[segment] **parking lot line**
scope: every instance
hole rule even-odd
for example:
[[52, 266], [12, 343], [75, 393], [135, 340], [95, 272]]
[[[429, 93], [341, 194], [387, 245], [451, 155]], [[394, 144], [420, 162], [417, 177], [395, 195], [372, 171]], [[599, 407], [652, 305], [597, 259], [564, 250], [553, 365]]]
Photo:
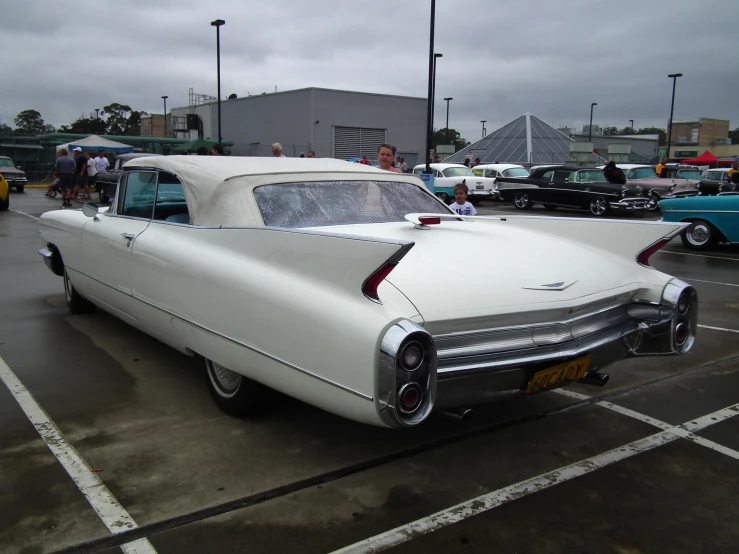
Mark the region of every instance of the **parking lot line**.
[[[668, 425], [666, 429], [658, 433], [586, 459], [495, 491], [488, 493], [383, 533], [337, 550], [332, 554], [355, 554], [376, 553], [495, 508], [499, 506], [589, 473], [677, 440], [687, 433], [691, 437], [684, 437], [699, 443], [693, 439], [707, 440], [691, 434], [686, 427], [697, 431], [739, 414], [739, 403], [679, 426], [672, 426], [663, 422], [658, 423]], [[739, 454], [713, 442], [718, 447], [731, 452], [731, 456]], [[580, 395], [585, 399], [590, 397], [574, 393], [566, 395], [575, 398]]]
[[734, 284], [718, 282], [696, 279], [686, 278], [685, 280], [689, 282], [690, 281], [720, 285], [725, 286], [739, 287], [739, 284]]
[[698, 327], [701, 328], [719, 331], [735, 333], [739, 333], [739, 330], [737, 330], [705, 325], [699, 324]]
[[23, 212], [17, 210], [9, 209], [9, 211], [31, 218], [35, 220], [38, 220], [39, 218]]
[[662, 249], [654, 254], [671, 254], [678, 255], [699, 257], [719, 259], [726, 260], [735, 261], [739, 261], [739, 258], [726, 257], [709, 255], [703, 254], [699, 254], [683, 252], [678, 252], [670, 250], [666, 250]]
[[[103, 523], [112, 534], [116, 534], [139, 527], [136, 523], [70, 443], [64, 437], [59, 429], [2, 358], [0, 356], [0, 378], [43, 440], [74, 482]], [[147, 539], [141, 539], [121, 546], [124, 554], [157, 554]]]

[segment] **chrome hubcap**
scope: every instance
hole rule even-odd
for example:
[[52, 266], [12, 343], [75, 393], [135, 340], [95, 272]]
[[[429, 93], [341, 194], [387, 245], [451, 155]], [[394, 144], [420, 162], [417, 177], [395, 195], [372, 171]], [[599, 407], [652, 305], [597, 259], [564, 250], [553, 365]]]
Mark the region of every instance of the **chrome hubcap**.
[[702, 223], [698, 223], [691, 226], [687, 231], [686, 235], [690, 243], [695, 245], [700, 246], [708, 242], [711, 233], [710, 229], [706, 224]]
[[211, 378], [214, 384], [225, 395], [230, 395], [236, 392], [241, 382], [241, 375], [218, 364], [207, 359], [207, 367]]
[[516, 207], [521, 208], [525, 208], [528, 204], [528, 195], [526, 194], [517, 194], [514, 200]]
[[606, 203], [605, 199], [601, 198], [596, 198], [591, 201], [590, 206], [591, 212], [595, 215], [601, 215], [605, 213], [606, 209]]

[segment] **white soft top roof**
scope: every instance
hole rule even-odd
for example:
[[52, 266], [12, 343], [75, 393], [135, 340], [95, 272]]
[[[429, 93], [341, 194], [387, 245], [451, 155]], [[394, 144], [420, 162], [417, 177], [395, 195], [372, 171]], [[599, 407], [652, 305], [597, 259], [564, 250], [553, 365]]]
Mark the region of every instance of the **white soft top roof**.
[[500, 171], [513, 168], [523, 168], [523, 166], [516, 164], [480, 164], [471, 169], [479, 169], [477, 168], [486, 169], [492, 169]]
[[174, 174], [182, 182], [192, 224], [206, 226], [235, 225], [244, 218], [244, 213], [252, 209], [250, 198], [245, 192], [258, 185], [306, 181], [326, 181], [355, 180], [404, 182], [426, 189], [418, 177], [410, 174], [388, 172], [367, 165], [326, 158], [303, 158], [194, 156], [162, 156], [133, 159], [123, 165], [128, 169], [135, 167], [163, 170]]

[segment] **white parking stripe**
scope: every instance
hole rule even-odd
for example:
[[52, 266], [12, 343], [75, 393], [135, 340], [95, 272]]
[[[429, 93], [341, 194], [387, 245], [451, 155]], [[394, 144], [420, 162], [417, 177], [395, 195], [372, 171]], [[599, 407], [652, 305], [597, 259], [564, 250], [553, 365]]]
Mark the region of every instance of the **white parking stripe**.
[[682, 252], [678, 252], [669, 250], [660, 250], [654, 254], [671, 254], [678, 255], [699, 257], [719, 259], [726, 260], [735, 261], [739, 261], [739, 258], [726, 257], [700, 254]]
[[22, 215], [26, 216], [35, 220], [38, 220], [39, 218], [23, 212], [11, 209], [9, 209], [9, 211]]
[[698, 282], [712, 284], [726, 286], [739, 287], [739, 284], [733, 284], [729, 283], [717, 282], [705, 280], [686, 278], [684, 279], [688, 282], [694, 281], [692, 282]]
[[[492, 509], [512, 501], [543, 490], [677, 440], [683, 436], [699, 444], [706, 442], [711, 443], [710, 448], [735, 457], [738, 453], [694, 435], [681, 426], [671, 426], [659, 421], [660, 426], [666, 425], [667, 429], [650, 436], [567, 466], [480, 496], [397, 528], [337, 550], [332, 554], [362, 554], [379, 552]], [[739, 403], [690, 422], [691, 430], [699, 430], [739, 414]], [[589, 397], [576, 393], [566, 394], [573, 397], [580, 396], [585, 400]], [[624, 408], [624, 411], [633, 412]]]
[[739, 333], [739, 330], [718, 327], [703, 325], [699, 324], [698, 327], [701, 328], [719, 331], [735, 333]]
[[[40, 436], [71, 478], [105, 525], [113, 535], [136, 528], [137, 524], [87, 464], [72, 445], [68, 443], [59, 429], [1, 357], [0, 360], [0, 377]], [[121, 547], [126, 554], [155, 554], [155, 551], [147, 539], [140, 539]]]

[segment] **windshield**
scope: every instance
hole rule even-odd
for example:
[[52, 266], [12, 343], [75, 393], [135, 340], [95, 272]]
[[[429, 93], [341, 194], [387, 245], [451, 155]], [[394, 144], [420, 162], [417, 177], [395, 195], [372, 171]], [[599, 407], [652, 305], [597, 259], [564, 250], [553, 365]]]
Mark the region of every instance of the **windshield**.
[[705, 179], [710, 180], [715, 180], [720, 181], [724, 178], [722, 177], [726, 174], [724, 172], [716, 171], [708, 171], [705, 175]]
[[608, 182], [605, 176], [602, 171], [598, 170], [594, 170], [590, 171], [578, 171], [577, 174], [576, 181], [584, 183], [604, 183]]
[[700, 180], [701, 176], [699, 170], [682, 170], [677, 173], [677, 177], [683, 179], [689, 179]]
[[474, 176], [473, 172], [469, 168], [463, 167], [449, 167], [451, 168], [444, 169], [442, 173], [446, 177], [459, 177]]
[[639, 168], [633, 169], [628, 172], [628, 179], [645, 179], [658, 178], [658, 177], [654, 169], [650, 167], [643, 168]]
[[13, 161], [9, 159], [0, 159], [0, 167], [8, 167], [12, 168], [16, 166], [13, 165]]
[[529, 171], [524, 168], [511, 168], [505, 170], [502, 172], [504, 177], [529, 177]]
[[308, 227], [404, 221], [404, 216], [409, 213], [428, 213], [451, 214], [450, 210], [436, 198], [417, 186], [405, 183], [366, 181], [335, 181], [331, 182], [305, 182], [265, 185], [255, 188], [253, 193], [266, 226], [273, 227]]

